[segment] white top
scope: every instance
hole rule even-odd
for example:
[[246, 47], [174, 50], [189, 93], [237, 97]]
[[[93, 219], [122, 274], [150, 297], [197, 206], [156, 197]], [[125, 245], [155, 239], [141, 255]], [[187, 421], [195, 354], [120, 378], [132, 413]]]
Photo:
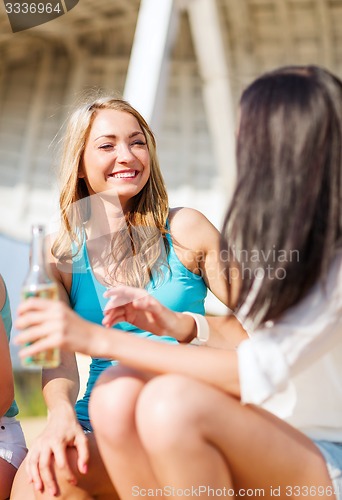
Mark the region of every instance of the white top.
[[300, 430], [311, 438], [342, 442], [342, 252], [340, 251], [333, 262], [325, 286], [317, 283], [308, 295], [298, 304], [290, 309], [276, 322], [269, 321], [261, 328], [251, 331], [247, 328], [250, 338], [242, 342], [238, 348], [239, 372], [242, 403], [250, 403], [258, 405], [270, 411]]

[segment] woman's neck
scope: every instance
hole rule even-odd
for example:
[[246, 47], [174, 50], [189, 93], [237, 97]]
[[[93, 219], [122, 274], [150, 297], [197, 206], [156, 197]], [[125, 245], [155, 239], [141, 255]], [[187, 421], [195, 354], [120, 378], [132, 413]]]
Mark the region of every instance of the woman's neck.
[[89, 239], [94, 239], [111, 235], [123, 228], [125, 224], [125, 209], [128, 207], [122, 206], [116, 193], [110, 192], [105, 193], [90, 195], [91, 213], [90, 218], [86, 225], [87, 235]]

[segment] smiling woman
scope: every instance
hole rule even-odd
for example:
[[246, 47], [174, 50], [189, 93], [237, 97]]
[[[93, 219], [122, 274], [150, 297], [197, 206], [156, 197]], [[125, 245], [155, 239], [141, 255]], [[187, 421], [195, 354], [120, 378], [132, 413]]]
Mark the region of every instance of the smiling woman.
[[[226, 284], [219, 265], [219, 233], [201, 213], [187, 208], [169, 209], [167, 194], [157, 158], [155, 138], [147, 123], [139, 113], [123, 100], [104, 97], [78, 108], [71, 117], [67, 128], [61, 165], [61, 184], [60, 205], [62, 222], [60, 231], [55, 240], [49, 244], [51, 269], [59, 286], [61, 299], [68, 303], [82, 318], [101, 325], [107, 300], [104, 295], [108, 288], [121, 284], [143, 287], [176, 313], [187, 312], [204, 315], [204, 300], [209, 287], [220, 300], [227, 303]], [[46, 427], [40, 436], [31, 446], [26, 464], [18, 473], [11, 496], [12, 500], [34, 497], [34, 489], [41, 492], [40, 498], [60, 492], [62, 498], [85, 499], [84, 492], [97, 499], [114, 498], [115, 490], [101, 459], [88, 413], [89, 400], [95, 383], [102, 372], [117, 362], [97, 355], [92, 358], [85, 396], [76, 403], [78, 388], [78, 375], [74, 352], [63, 351], [61, 367], [43, 373], [44, 396], [49, 410], [49, 418]], [[180, 330], [176, 337], [153, 335], [147, 324], [139, 328], [127, 322], [127, 318], [118, 318], [115, 327], [127, 337], [127, 332], [141, 337], [173, 344], [190, 341], [194, 337], [195, 326], [193, 318], [188, 314], [186, 324], [192, 332], [184, 336]], [[142, 470], [147, 478], [152, 474], [142, 457], [137, 457], [137, 469]], [[135, 448], [139, 449], [140, 445], [134, 422], [129, 432]], [[124, 398], [122, 403], [133, 409], [136, 401]], [[52, 322], [56, 321], [59, 312], [46, 314]], [[239, 327], [238, 340], [243, 336]]]
[[[160, 242], [161, 236], [165, 241], [166, 225], [169, 211], [167, 194], [156, 154], [156, 145], [154, 136], [148, 125], [141, 115], [125, 101], [106, 96], [76, 110], [71, 117], [66, 135], [64, 153], [61, 166], [61, 180], [62, 186], [60, 201], [63, 224], [60, 232], [52, 247], [52, 252], [60, 265], [72, 258], [72, 254], [80, 251], [86, 235], [88, 241], [87, 246], [95, 273], [107, 286], [121, 280], [117, 276], [120, 267], [121, 278], [127, 284], [145, 286], [150, 280], [150, 271], [159, 259], [161, 251]], [[130, 265], [134, 254], [134, 267]], [[131, 177], [133, 170], [136, 174]], [[101, 257], [100, 262], [97, 251]]]

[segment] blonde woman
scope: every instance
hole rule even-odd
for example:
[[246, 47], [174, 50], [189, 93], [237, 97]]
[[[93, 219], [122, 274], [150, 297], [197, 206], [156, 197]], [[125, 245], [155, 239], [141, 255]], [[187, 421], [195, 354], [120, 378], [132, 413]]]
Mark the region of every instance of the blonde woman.
[[[122, 284], [143, 287], [165, 305], [178, 312], [188, 311], [204, 315], [204, 300], [208, 286], [223, 302], [227, 303], [226, 285], [218, 264], [219, 246], [219, 233], [200, 212], [187, 208], [170, 209], [165, 188], [157, 158], [155, 139], [148, 125], [139, 113], [123, 100], [101, 98], [76, 110], [71, 117], [66, 134], [61, 170], [62, 182], [60, 201], [62, 228], [51, 249], [51, 264], [54, 275], [59, 284], [61, 298], [86, 320], [101, 324], [106, 300], [103, 295], [107, 288]], [[85, 396], [75, 404], [78, 392], [78, 374], [74, 353], [64, 352], [60, 368], [43, 372], [43, 390], [49, 413], [48, 424], [42, 434], [38, 437], [16, 479], [12, 495], [12, 499], [30, 498], [47, 498], [58, 493], [64, 498], [115, 498], [115, 491], [102, 463], [88, 415], [88, 405], [91, 392], [97, 377], [114, 362], [109, 359], [93, 357]], [[159, 339], [150, 333], [148, 327], [141, 329], [119, 319], [116, 328], [143, 337]], [[163, 336], [160, 340], [176, 344], [175, 338]], [[144, 459], [139, 457], [135, 466], [144, 469]], [[122, 395], [122, 405], [136, 404]], [[132, 436], [139, 450], [138, 439], [133, 431]], [[189, 315], [188, 324], [193, 321]]]

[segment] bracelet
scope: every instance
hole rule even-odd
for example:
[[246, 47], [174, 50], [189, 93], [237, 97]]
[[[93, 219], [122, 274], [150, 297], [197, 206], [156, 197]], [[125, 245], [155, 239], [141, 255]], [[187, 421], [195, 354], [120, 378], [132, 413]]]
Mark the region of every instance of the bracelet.
[[[191, 343], [195, 343], [202, 345], [207, 343], [209, 339], [210, 334], [210, 330], [209, 325], [205, 317], [205, 316], [199, 314], [186, 311], [182, 313], [191, 316], [194, 320], [196, 324], [197, 331], [196, 338]], [[195, 341], [197, 340], [198, 342]]]

